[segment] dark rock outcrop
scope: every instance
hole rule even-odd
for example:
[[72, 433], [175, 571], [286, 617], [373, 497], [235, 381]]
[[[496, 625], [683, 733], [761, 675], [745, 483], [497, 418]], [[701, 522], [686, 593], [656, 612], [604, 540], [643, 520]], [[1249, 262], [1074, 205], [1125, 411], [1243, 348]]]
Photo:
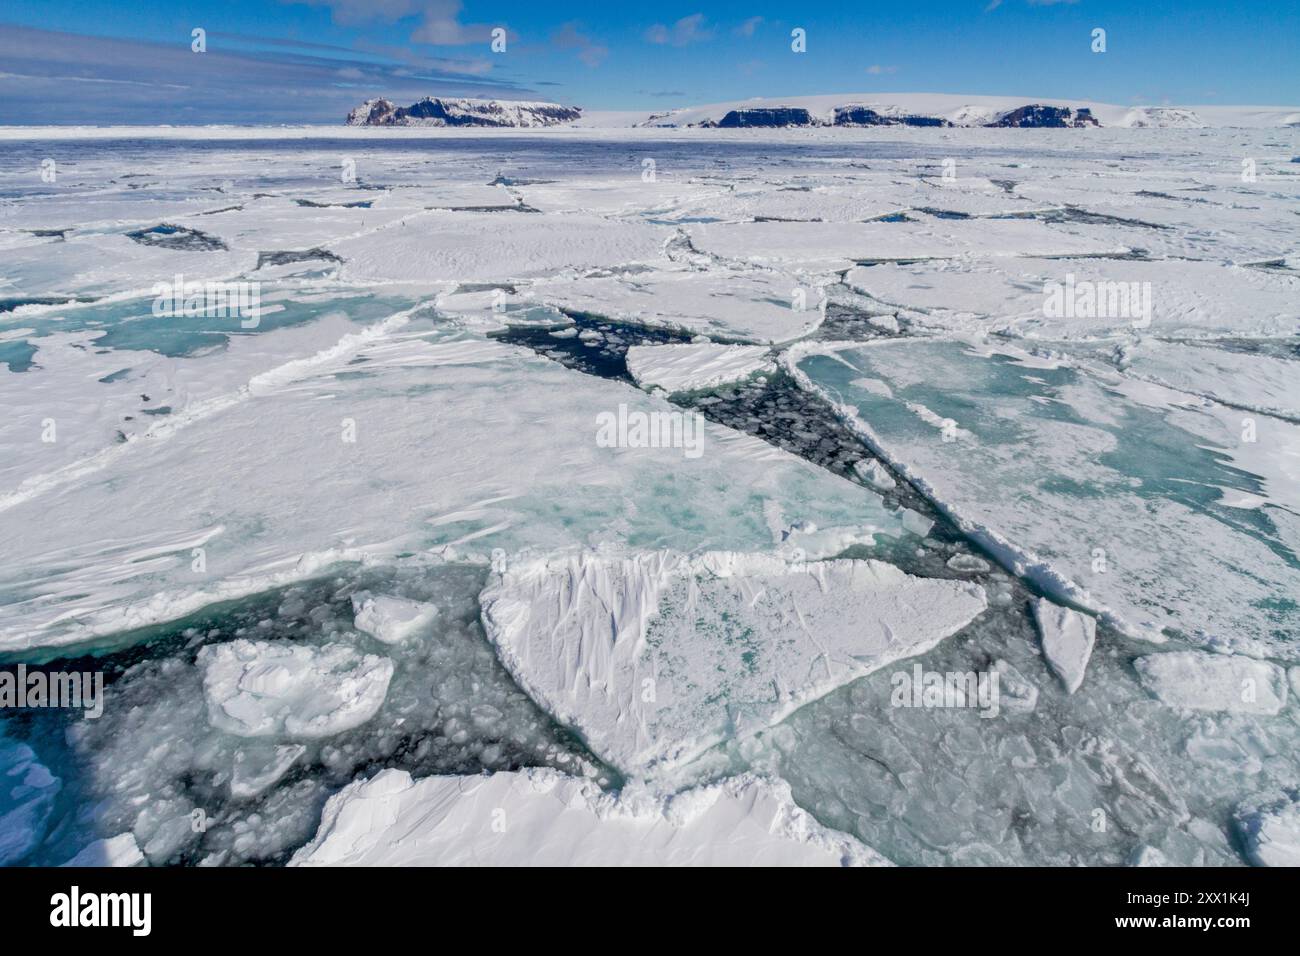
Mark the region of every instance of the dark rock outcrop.
[[987, 126], [991, 127], [1040, 128], [1074, 128], [1099, 125], [1089, 109], [1081, 108], [1076, 114], [1071, 108], [1036, 104], [1021, 107], [1004, 114]]
[[809, 126], [816, 125], [808, 109], [791, 107], [772, 107], [770, 108], [747, 108], [729, 111], [716, 123], [704, 123], [700, 126], [715, 126], [719, 128], [771, 128]]
[[952, 125], [944, 118], [912, 114], [898, 115], [884, 114], [864, 106], [843, 106], [835, 108], [833, 125], [862, 127], [868, 126], [900, 125], [930, 127], [944, 127]]

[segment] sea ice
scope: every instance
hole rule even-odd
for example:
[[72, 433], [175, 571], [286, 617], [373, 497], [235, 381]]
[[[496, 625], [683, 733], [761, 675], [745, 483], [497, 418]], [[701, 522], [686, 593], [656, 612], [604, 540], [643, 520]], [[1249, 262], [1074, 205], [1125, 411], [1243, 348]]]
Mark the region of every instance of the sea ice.
[[1068, 693], [1074, 693], [1082, 683], [1095, 640], [1096, 622], [1094, 618], [1039, 597], [1033, 604], [1034, 617], [1041, 637], [1044, 654], [1049, 665], [1065, 686]]
[[854, 838], [826, 829], [794, 804], [787, 785], [747, 774], [666, 797], [632, 787], [616, 794], [602, 792], [594, 783], [543, 769], [471, 777], [439, 776], [413, 780], [407, 772], [389, 769], [368, 780], [354, 782], [328, 801], [316, 837], [294, 855], [290, 865], [407, 866], [832, 866], [887, 865], [887, 861]]
[[37, 759], [35, 752], [26, 744], [6, 737], [0, 727], [0, 867], [19, 862], [36, 848], [45, 837], [56, 797], [62, 788], [62, 781]]
[[1241, 712], [1273, 715], [1280, 713], [1287, 700], [1286, 676], [1284, 670], [1273, 663], [1245, 657], [1197, 651], [1181, 651], [1138, 657], [1133, 664], [1143, 685], [1153, 696], [1169, 706], [1192, 710]]
[[204, 690], [212, 726], [241, 737], [281, 736], [303, 740], [332, 736], [367, 722], [382, 706], [393, 672], [393, 662], [375, 655], [363, 655], [343, 643], [315, 647], [251, 641], [243, 638], [203, 648], [198, 655], [204, 671]]
[[[8, 501], [0, 527], [0, 590], [14, 596], [0, 624], [0, 645], [7, 649], [79, 642], [182, 616], [206, 605], [313, 576], [339, 562], [381, 561], [473, 543], [470, 550], [553, 548], [618, 539], [636, 547], [764, 547], [772, 542], [764, 515], [765, 502], [779, 501], [791, 521], [811, 520], [824, 527], [870, 527], [896, 534], [898, 526], [874, 493], [752, 437], [708, 422], [701, 428], [701, 456], [688, 458], [684, 448], [641, 447], [628, 440], [607, 448], [597, 441], [600, 414], [683, 414], [667, 402], [618, 382], [573, 373], [528, 351], [401, 313], [343, 338], [329, 348], [256, 375], [255, 383], [212, 398], [217, 407], [157, 434], [40, 476]], [[238, 482], [212, 482], [217, 470], [242, 476]], [[294, 488], [312, 486], [310, 502]], [[67, 519], [51, 525], [51, 508]], [[583, 494], [572, 494], [577, 475]]]
[[627, 351], [627, 368], [639, 385], [646, 388], [659, 387], [670, 393], [708, 389], [747, 378], [761, 372], [772, 371], [774, 367], [768, 358], [768, 349], [762, 346], [722, 345], [709, 343], [692, 343], [677, 345], [634, 346]]
[[513, 561], [490, 580], [481, 597], [484, 625], [504, 664], [522, 687], [560, 722], [575, 729], [597, 755], [630, 776], [666, 776], [724, 739], [768, 727], [809, 701], [893, 661], [923, 652], [970, 622], [986, 607], [983, 589], [972, 583], [917, 578], [878, 561], [789, 562], [771, 555], [712, 552], [696, 556], [660, 551], [625, 554], [580, 553]]
[[1233, 813], [1234, 826], [1245, 847], [1250, 862], [1260, 866], [1300, 867], [1300, 799], [1295, 791], [1274, 791], [1253, 796], [1241, 802]]
[[768, 344], [788, 342], [814, 331], [823, 320], [822, 300], [827, 279], [770, 271], [714, 267], [704, 272], [679, 267], [646, 274], [540, 279], [527, 290], [528, 298], [549, 306], [623, 322], [676, 329], [728, 340]]
[[896, 482], [884, 467], [876, 459], [863, 459], [854, 464], [854, 472], [875, 490], [883, 492], [891, 490], [896, 486]]
[[385, 644], [393, 644], [406, 639], [427, 626], [439, 614], [437, 606], [386, 595], [354, 594], [352, 600], [355, 613], [354, 623], [357, 628]]
[[1295, 512], [1300, 505], [1300, 428], [1264, 415], [1244, 425], [1237, 411], [1107, 370], [1050, 360], [989, 342], [910, 340], [841, 346], [797, 346], [790, 361], [799, 381], [832, 403], [880, 457], [908, 479], [1003, 565], [1031, 578], [1049, 594], [1092, 611], [1130, 636], [1161, 640], [1168, 630], [1208, 647], [1293, 661], [1300, 618], [1293, 603], [1279, 599], [1300, 589], [1300, 562], [1294, 553]]
[[91, 843], [62, 865], [66, 867], [135, 867], [145, 863], [145, 859], [133, 834], [127, 832], [110, 838], [100, 839]]

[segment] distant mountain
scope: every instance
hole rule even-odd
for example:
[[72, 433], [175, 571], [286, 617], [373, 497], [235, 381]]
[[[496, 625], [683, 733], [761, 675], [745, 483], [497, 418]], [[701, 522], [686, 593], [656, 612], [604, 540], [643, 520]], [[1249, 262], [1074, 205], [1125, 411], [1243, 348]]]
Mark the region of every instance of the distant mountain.
[[[874, 93], [750, 99], [656, 113], [632, 120], [633, 125], [655, 127], [755, 128], [914, 126], [1019, 128], [1148, 127], [1173, 128], [1300, 126], [1300, 111], [1293, 107], [1207, 106], [1187, 107], [1121, 106], [1087, 102], [1044, 99], [936, 94], [888, 94]], [[599, 113], [585, 117], [582, 125], [601, 125]], [[623, 123], [628, 122], [627, 114], [619, 114]]]
[[581, 109], [552, 103], [498, 100], [452, 99], [427, 97], [408, 107], [397, 107], [387, 99], [370, 99], [349, 113], [347, 124], [351, 126], [483, 127], [534, 127], [553, 126], [574, 121], [582, 116]]

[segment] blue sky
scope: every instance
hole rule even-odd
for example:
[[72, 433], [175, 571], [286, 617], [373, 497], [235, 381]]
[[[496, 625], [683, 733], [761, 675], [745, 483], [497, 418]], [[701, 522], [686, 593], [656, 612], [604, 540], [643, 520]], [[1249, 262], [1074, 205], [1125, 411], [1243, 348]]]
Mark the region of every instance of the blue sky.
[[[928, 2], [760, 2], [630, 4], [625, 2], [514, 3], [447, 0], [131, 0], [8, 0], [0, 15], [0, 124], [46, 122], [338, 122], [355, 103], [380, 94], [404, 103], [429, 94], [548, 99], [595, 109], [656, 109], [752, 97], [847, 92], [924, 91], [1087, 99], [1115, 103], [1300, 105], [1300, 4], [1084, 0], [936, 0]], [[807, 53], [791, 53], [789, 32], [797, 26], [807, 33]], [[491, 28], [507, 29], [505, 53], [490, 51]], [[1091, 30], [1107, 30], [1107, 52], [1091, 52]], [[207, 52], [191, 52], [192, 29], [206, 30]]]

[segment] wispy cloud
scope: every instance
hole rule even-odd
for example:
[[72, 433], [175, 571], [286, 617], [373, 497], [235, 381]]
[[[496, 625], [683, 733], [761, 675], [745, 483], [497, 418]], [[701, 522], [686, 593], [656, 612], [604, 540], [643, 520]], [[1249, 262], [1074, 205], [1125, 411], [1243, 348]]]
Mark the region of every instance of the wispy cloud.
[[748, 37], [752, 37], [758, 27], [764, 22], [764, 17], [760, 16], [754, 16], [745, 20], [736, 27], [733, 32], [739, 36]]
[[581, 32], [577, 21], [564, 24], [551, 34], [551, 43], [556, 49], [574, 51], [579, 60], [591, 67], [597, 66], [605, 59], [609, 52], [607, 47]]
[[645, 36], [649, 42], [657, 44], [667, 44], [675, 46], [682, 46], [709, 39], [713, 36], [714, 29], [706, 23], [706, 16], [702, 13], [697, 13], [679, 19], [670, 27], [663, 24], [655, 24], [646, 31]]
[[405, 61], [393, 55], [379, 62], [359, 51], [326, 49], [310, 52], [255, 38], [208, 32], [206, 53], [191, 52], [188, 34], [178, 43], [161, 43], [82, 35], [6, 24], [0, 35], [0, 60], [8, 74], [0, 85], [0, 115], [9, 123], [331, 123], [340, 122], [361, 99], [377, 95], [408, 103], [426, 95], [513, 97], [532, 92], [526, 84], [489, 78], [491, 63], [487, 57], [461, 60], [421, 57], [404, 48]]
[[890, 65], [872, 64], [866, 70], [867, 74], [875, 75], [892, 74], [898, 71], [898, 66]]
[[492, 28], [506, 26], [501, 23], [461, 23], [460, 16], [463, 5], [461, 0], [281, 0], [286, 2], [330, 9], [332, 20], [341, 25], [358, 26], [377, 21], [391, 23], [410, 18], [419, 18], [419, 24], [409, 36], [412, 42], [441, 46], [460, 46], [490, 42]]

